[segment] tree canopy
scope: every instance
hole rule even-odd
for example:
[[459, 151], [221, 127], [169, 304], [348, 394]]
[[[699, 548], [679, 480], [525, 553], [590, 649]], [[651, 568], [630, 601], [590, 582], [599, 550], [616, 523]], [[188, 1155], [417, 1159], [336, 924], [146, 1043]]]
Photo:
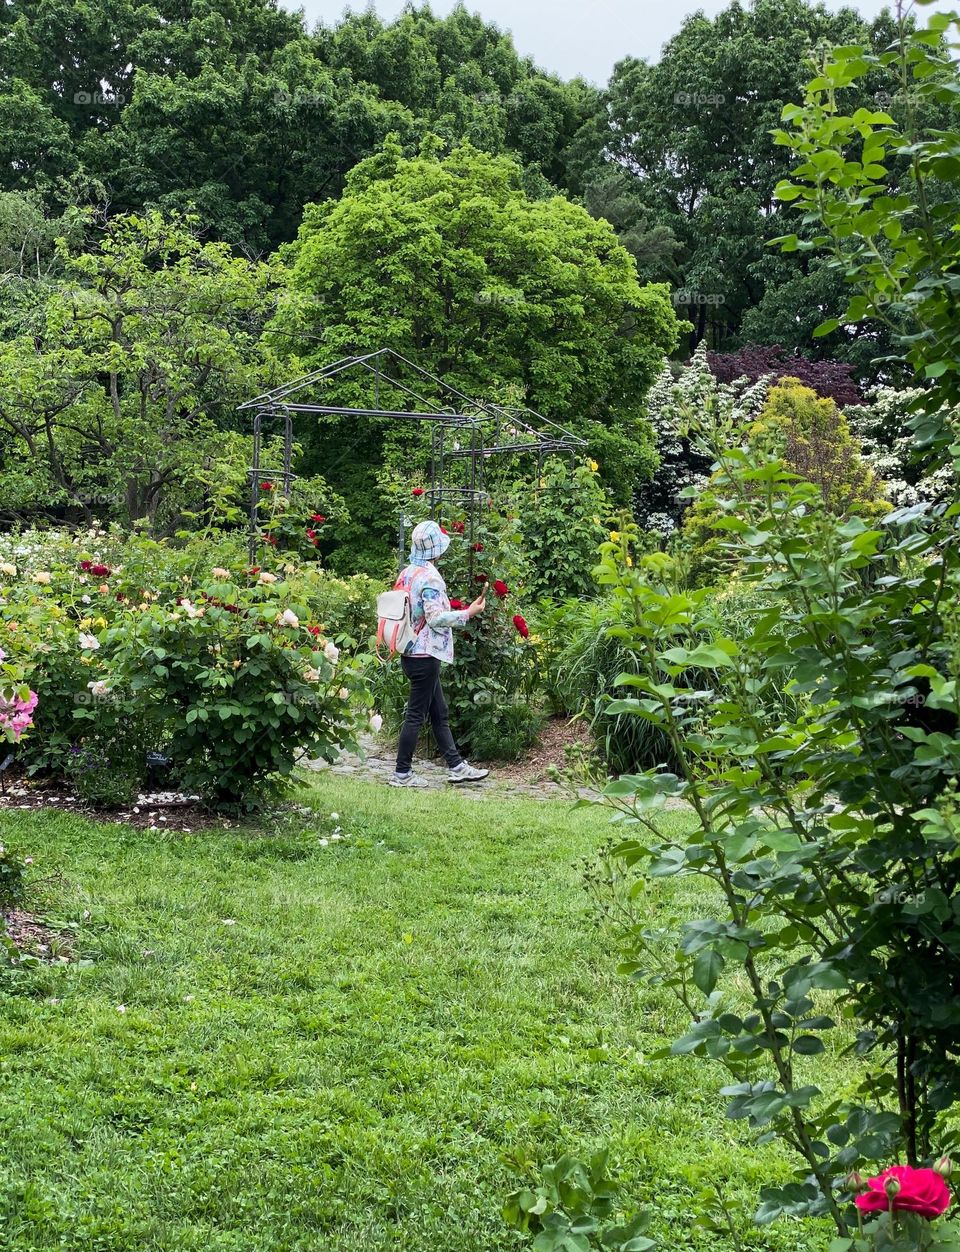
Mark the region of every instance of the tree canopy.
[[627, 500], [632, 482], [653, 470], [653, 456], [642, 402], [665, 357], [677, 344], [679, 326], [665, 286], [639, 284], [632, 259], [611, 228], [562, 196], [533, 200], [524, 193], [519, 163], [462, 145], [442, 159], [430, 150], [407, 160], [395, 143], [351, 172], [342, 198], [309, 207], [297, 241], [284, 250], [292, 291], [308, 298], [277, 318], [281, 334], [302, 337], [304, 365], [313, 365], [380, 346], [391, 347], [470, 395], [504, 399], [511, 395], [587, 440], [608, 482]]

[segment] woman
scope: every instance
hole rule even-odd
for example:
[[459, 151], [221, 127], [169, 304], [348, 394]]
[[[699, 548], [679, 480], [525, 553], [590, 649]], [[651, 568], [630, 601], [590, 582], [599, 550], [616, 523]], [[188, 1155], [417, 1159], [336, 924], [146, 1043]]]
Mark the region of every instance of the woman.
[[463, 627], [486, 608], [483, 594], [465, 609], [452, 611], [443, 578], [434, 563], [449, 547], [450, 539], [435, 521], [424, 521], [413, 529], [410, 562], [400, 574], [395, 586], [408, 592], [416, 638], [401, 659], [402, 668], [410, 683], [410, 693], [399, 739], [396, 770], [389, 780], [392, 786], [415, 787], [428, 785], [412, 771], [413, 756], [421, 726], [429, 718], [436, 742], [447, 764], [451, 783], [477, 782], [487, 777], [489, 771], [476, 769], [462, 758], [451, 733], [447, 705], [442, 691], [440, 678], [441, 664], [453, 662], [453, 629]]

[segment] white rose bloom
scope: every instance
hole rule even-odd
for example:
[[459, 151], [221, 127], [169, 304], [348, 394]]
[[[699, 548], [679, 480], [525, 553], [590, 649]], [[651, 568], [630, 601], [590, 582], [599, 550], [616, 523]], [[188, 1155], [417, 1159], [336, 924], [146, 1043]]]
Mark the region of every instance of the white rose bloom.
[[211, 572], [212, 576], [224, 580], [229, 580], [231, 576], [229, 571], [221, 567], [214, 567]]
[[379, 733], [383, 725], [383, 718], [379, 713], [375, 713], [370, 716], [369, 723], [370, 729], [375, 733]]
[[340, 650], [332, 641], [328, 641], [323, 648], [324, 655], [331, 663], [336, 664], [340, 654]]
[[0, 572], [11, 577], [15, 576], [17, 572], [16, 565], [6, 562], [0, 565]]
[[314, 683], [320, 681], [321, 676], [318, 670], [312, 667], [308, 667], [304, 672], [304, 677], [306, 681]]
[[345, 701], [349, 699], [349, 691], [345, 686], [339, 689], [338, 695], [340, 699]]
[[291, 609], [285, 609], [281, 615], [279, 620], [282, 625], [295, 629], [299, 628], [300, 622], [296, 614]]
[[272, 584], [277, 582], [277, 578], [274, 574], [264, 571], [259, 574], [258, 582], [261, 584]]
[[95, 697], [100, 697], [106, 695], [109, 690], [108, 683], [104, 680], [91, 681], [87, 684], [88, 688]]
[[81, 632], [78, 637], [79, 645], [81, 649], [94, 651], [100, 649], [100, 644], [96, 636], [88, 633]]
[[42, 585], [49, 585], [51, 582], [51, 576], [50, 572], [44, 571], [38, 571], [33, 576], [33, 582]]

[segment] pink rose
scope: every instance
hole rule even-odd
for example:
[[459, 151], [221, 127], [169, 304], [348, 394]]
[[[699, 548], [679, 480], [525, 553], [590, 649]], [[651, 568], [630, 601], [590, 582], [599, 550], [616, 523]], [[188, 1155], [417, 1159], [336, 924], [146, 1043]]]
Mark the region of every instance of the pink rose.
[[[922, 1217], [931, 1220], [941, 1215], [949, 1207], [951, 1200], [949, 1189], [943, 1177], [933, 1169], [894, 1165], [876, 1177], [867, 1180], [867, 1190], [856, 1196], [855, 1204], [864, 1213], [886, 1212], [892, 1205], [893, 1209], [916, 1213]], [[889, 1179], [894, 1179], [899, 1185], [899, 1191], [890, 1199], [885, 1188]]]

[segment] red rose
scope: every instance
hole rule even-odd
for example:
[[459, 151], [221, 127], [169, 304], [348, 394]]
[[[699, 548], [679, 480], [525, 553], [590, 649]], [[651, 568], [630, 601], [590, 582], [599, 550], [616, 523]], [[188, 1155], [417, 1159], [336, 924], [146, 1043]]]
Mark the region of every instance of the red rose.
[[477, 583], [488, 583], [488, 575], [481, 573], [474, 576]]
[[275, 537], [269, 534], [264, 534], [262, 537], [263, 542], [276, 547], [277, 541]]
[[484, 550], [484, 546], [482, 542], [478, 542], [473, 545], [473, 551], [477, 552], [481, 552]]
[[311, 539], [311, 540], [315, 539], [317, 532], [313, 529], [307, 528], [306, 533], [307, 537]]
[[506, 598], [509, 593], [509, 590], [506, 584], [502, 580], [498, 579], [494, 581], [493, 586], [494, 591], [498, 598], [502, 600]]
[[440, 528], [441, 533], [447, 536], [449, 532], [446, 529], [446, 528], [441, 525]]
[[112, 571], [110, 567], [102, 564], [95, 564], [91, 566], [90, 572], [97, 576], [104, 577], [109, 577]]
[[319, 513], [315, 513], [310, 516], [310, 520], [314, 522], [319, 524], [323, 524], [327, 520], [325, 515]]
[[81, 571], [88, 572], [92, 571], [93, 567], [93, 562], [89, 560], [85, 560], [81, 562], [79, 567]]
[[458, 534], [463, 534], [465, 529], [465, 523], [462, 521], [455, 521], [452, 523], [453, 531]]
[[513, 616], [512, 621], [515, 628], [522, 638], [527, 639], [529, 636], [529, 630], [524, 618], [518, 614]]
[[255, 576], [259, 574], [261, 567], [254, 566], [249, 568], [248, 573], [249, 576]]
[[421, 487], [416, 487], [412, 489], [412, 495], [415, 497], [421, 497], [424, 493], [424, 489]]
[[462, 610], [467, 607], [461, 600], [457, 598], [450, 599], [450, 607], [454, 610]]
[[321, 630], [320, 626], [316, 625], [312, 625], [307, 627], [308, 633], [315, 637], [317, 637], [321, 634]]
[[273, 490], [273, 486], [272, 482], [268, 481], [264, 481], [260, 483], [260, 490], [264, 492], [270, 492]]
[[[890, 1167], [878, 1176], [867, 1180], [868, 1190], [856, 1196], [855, 1203], [862, 1212], [873, 1213], [888, 1211], [892, 1204], [893, 1209], [916, 1213], [929, 1221], [943, 1214], [951, 1203], [950, 1191], [943, 1177], [933, 1169], [897, 1165]], [[901, 1189], [891, 1200], [884, 1187], [888, 1179], [896, 1179]]]

